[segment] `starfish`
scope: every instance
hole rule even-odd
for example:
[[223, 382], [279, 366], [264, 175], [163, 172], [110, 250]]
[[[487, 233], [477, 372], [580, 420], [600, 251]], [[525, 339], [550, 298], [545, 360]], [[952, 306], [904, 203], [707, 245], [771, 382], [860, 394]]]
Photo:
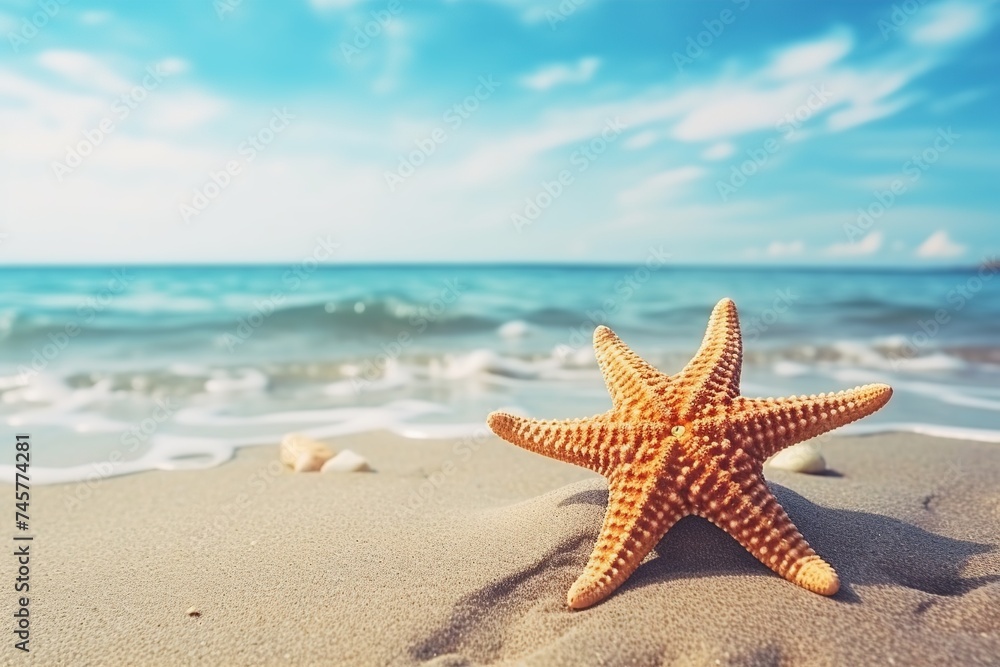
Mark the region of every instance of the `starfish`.
[[725, 298], [714, 307], [702, 345], [692, 360], [676, 375], [662, 374], [634, 353], [608, 327], [598, 326], [594, 334], [595, 353], [613, 404], [612, 410], [590, 418], [563, 421], [526, 419], [499, 411], [488, 415], [488, 425], [500, 437], [527, 450], [591, 469], [608, 478], [608, 505], [597, 543], [583, 572], [568, 591], [567, 604], [575, 610], [597, 604], [616, 590], [636, 569], [669, 529], [685, 515], [702, 516], [731, 535], [764, 565], [791, 582], [822, 595], [833, 595], [840, 589], [837, 572], [810, 547], [766, 485], [762, 473], [763, 462], [777, 451], [873, 413], [889, 401], [893, 389], [885, 384], [873, 384], [835, 393], [783, 398], [746, 398], [739, 394], [742, 346], [737, 310], [733, 301]]

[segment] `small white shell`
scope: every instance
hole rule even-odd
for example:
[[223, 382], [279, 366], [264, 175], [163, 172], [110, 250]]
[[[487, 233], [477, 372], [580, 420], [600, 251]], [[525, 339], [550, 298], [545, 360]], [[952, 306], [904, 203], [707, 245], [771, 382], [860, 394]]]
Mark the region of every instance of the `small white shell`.
[[352, 472], [371, 471], [372, 469], [367, 460], [360, 455], [350, 450], [343, 450], [323, 464], [321, 471], [325, 473], [330, 472]]
[[285, 465], [292, 468], [296, 472], [310, 472], [320, 470], [326, 461], [332, 457], [333, 453], [329, 447], [322, 443], [301, 434], [292, 433], [285, 436], [282, 440], [279, 450], [280, 461]]
[[796, 472], [816, 474], [826, 471], [826, 462], [817, 445], [810, 442], [802, 442], [787, 448], [777, 453], [766, 462], [769, 467]]

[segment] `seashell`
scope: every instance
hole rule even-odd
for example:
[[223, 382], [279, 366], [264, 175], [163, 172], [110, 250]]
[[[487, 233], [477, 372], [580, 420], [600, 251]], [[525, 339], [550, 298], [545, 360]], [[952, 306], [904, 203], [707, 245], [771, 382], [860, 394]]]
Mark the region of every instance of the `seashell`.
[[809, 442], [798, 443], [779, 452], [769, 459], [766, 463], [769, 467], [796, 472], [812, 474], [823, 473], [826, 469], [826, 462], [817, 445]]
[[323, 464], [321, 471], [325, 473], [330, 472], [351, 472], [372, 471], [372, 468], [366, 459], [360, 455], [350, 450], [343, 450]]
[[285, 465], [292, 468], [296, 472], [311, 472], [320, 470], [324, 464], [333, 456], [333, 451], [325, 444], [298, 433], [290, 433], [283, 438], [279, 449], [279, 460]]
[[193, 617], [201, 617], [201, 612], [197, 608], [192, 606], [186, 611], [186, 615]]

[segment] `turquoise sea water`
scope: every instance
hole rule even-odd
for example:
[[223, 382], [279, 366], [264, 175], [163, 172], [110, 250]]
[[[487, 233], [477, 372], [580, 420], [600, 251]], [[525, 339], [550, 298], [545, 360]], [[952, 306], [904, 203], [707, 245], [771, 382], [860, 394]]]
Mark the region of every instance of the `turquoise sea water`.
[[897, 391], [886, 409], [843, 432], [881, 430], [917, 431], [1000, 441], [1000, 281], [994, 268], [924, 272], [674, 268], [653, 252], [642, 264], [610, 267], [464, 266], [406, 267], [327, 267], [308, 262], [287, 266], [0, 269], [5, 288], [0, 307], [0, 416], [12, 430], [33, 434], [36, 482], [45, 483], [148, 469], [210, 465], [226, 460], [237, 446], [276, 441], [292, 429], [329, 437], [385, 428], [408, 437], [465, 437], [482, 431], [485, 414], [501, 406], [539, 417], [587, 416], [610, 406], [589, 343], [595, 325], [608, 324], [633, 348], [667, 373], [679, 370], [699, 345], [712, 306], [723, 296], [734, 298], [741, 313], [745, 354], [743, 393], [767, 396], [837, 390], [874, 381], [891, 383]]

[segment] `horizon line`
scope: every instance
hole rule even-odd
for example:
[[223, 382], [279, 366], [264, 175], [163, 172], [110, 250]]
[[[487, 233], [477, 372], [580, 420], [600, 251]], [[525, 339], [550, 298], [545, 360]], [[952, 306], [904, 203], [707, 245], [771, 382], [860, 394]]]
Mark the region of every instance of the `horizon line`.
[[[458, 268], [509, 269], [526, 268], [547, 269], [600, 269], [631, 268], [645, 263], [641, 260], [636, 262], [554, 261], [487, 261], [479, 262], [457, 261], [424, 261], [420, 262], [362, 261], [318, 263], [317, 270], [333, 270], [343, 268], [411, 269], [420, 268]], [[819, 264], [742, 264], [686, 263], [668, 264], [664, 269], [743, 271], [756, 271], [777, 270], [810, 272], [829, 271], [884, 272], [938, 272], [975, 270], [992, 265], [992, 260], [969, 264], [899, 265]], [[279, 268], [302, 263], [304, 258], [288, 261], [230, 262], [68, 263], [25, 263], [0, 265], [0, 270], [23, 270], [144, 268], [151, 269], [234, 269]]]

